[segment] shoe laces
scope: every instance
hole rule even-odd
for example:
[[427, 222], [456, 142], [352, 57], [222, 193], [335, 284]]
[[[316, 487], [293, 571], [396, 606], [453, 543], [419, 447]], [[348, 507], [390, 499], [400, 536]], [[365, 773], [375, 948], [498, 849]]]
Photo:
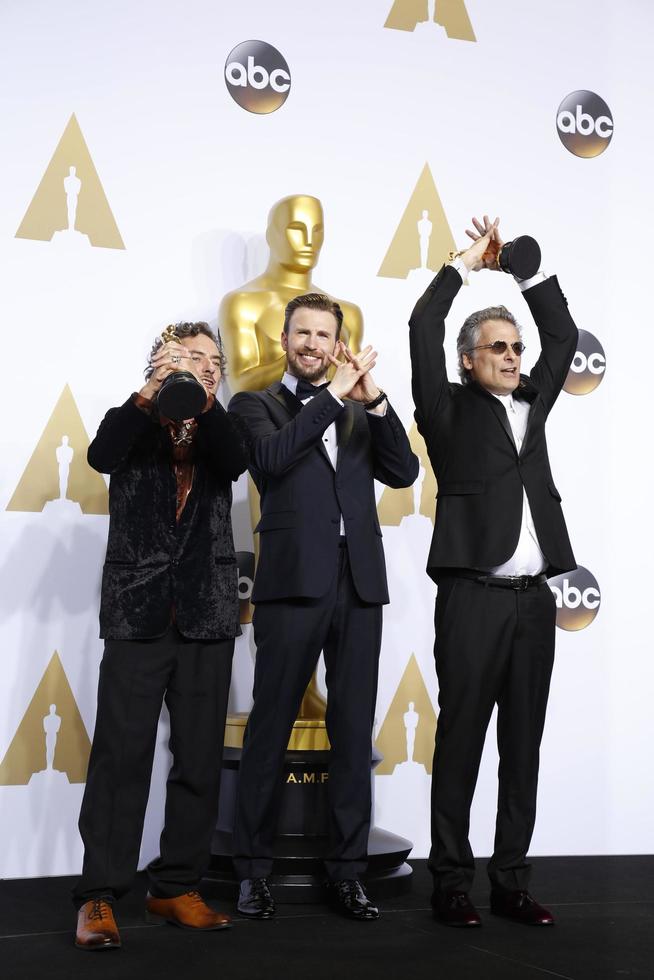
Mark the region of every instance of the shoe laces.
[[358, 880], [343, 880], [336, 883], [337, 890], [342, 894], [346, 892], [351, 899], [359, 899], [362, 901], [368, 901]]
[[252, 879], [252, 890], [255, 895], [262, 896], [267, 898], [270, 897], [270, 892], [266, 877], [261, 877]]
[[109, 905], [104, 899], [98, 898], [93, 899], [93, 904], [88, 916], [89, 920], [94, 920], [96, 919], [101, 920], [111, 912]]
[[204, 900], [200, 894], [197, 890], [191, 890], [186, 893], [187, 897], [195, 904], [200, 904], [204, 906], [205, 904]]

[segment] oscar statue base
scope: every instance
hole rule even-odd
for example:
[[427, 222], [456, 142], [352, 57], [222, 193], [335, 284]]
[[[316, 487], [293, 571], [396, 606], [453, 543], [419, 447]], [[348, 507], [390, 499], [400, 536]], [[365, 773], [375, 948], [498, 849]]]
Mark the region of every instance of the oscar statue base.
[[[268, 882], [274, 895], [280, 902], [295, 903], [323, 902], [326, 897], [323, 857], [328, 848], [328, 821], [327, 788], [329, 773], [329, 751], [287, 751], [284, 772], [284, 790], [275, 845], [273, 870]], [[235, 899], [239, 891], [232, 867], [232, 836], [241, 749], [226, 747], [224, 751], [218, 824], [213, 837], [211, 863], [204, 880], [209, 895]], [[369, 836], [367, 872], [362, 876], [374, 898], [384, 898], [408, 892], [411, 888], [412, 868], [405, 862], [413, 846], [409, 840], [373, 826]], [[381, 759], [380, 754], [373, 749], [372, 771]]]

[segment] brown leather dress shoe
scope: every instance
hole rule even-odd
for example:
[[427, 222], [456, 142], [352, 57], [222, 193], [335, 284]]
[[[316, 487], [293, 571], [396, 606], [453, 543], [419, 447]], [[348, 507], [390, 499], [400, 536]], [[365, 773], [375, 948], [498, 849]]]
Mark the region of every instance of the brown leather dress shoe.
[[450, 890], [439, 894], [435, 894], [432, 898], [433, 913], [435, 918], [446, 925], [456, 927], [479, 927], [482, 923], [478, 911], [469, 899], [467, 892]]
[[117, 948], [121, 947], [121, 940], [110, 903], [99, 897], [86, 902], [79, 908], [75, 941], [76, 947], [86, 950], [96, 950]]
[[493, 914], [519, 922], [526, 925], [541, 926], [554, 926], [554, 918], [551, 912], [537, 903], [527, 891], [509, 891], [491, 890], [490, 907]]
[[146, 921], [153, 923], [160, 923], [165, 922], [183, 928], [204, 931], [224, 929], [231, 927], [231, 918], [225, 914], [212, 910], [205, 902], [197, 890], [192, 890], [184, 894], [171, 898], [158, 898], [148, 893], [146, 897]]

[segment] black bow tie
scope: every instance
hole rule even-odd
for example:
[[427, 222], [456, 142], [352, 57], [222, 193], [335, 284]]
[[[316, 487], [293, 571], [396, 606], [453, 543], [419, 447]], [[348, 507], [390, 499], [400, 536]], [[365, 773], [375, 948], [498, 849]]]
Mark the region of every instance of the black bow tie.
[[309, 397], [313, 397], [329, 386], [329, 381], [318, 385], [314, 385], [303, 379], [298, 379], [296, 390], [296, 397], [301, 401]]

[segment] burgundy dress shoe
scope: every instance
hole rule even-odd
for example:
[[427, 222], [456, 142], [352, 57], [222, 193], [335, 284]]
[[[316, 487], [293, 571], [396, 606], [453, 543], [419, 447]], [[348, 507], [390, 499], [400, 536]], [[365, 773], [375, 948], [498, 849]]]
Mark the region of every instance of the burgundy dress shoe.
[[435, 893], [432, 899], [433, 913], [435, 918], [446, 925], [456, 927], [476, 927], [481, 926], [482, 922], [477, 910], [470, 900], [467, 892], [449, 890], [439, 894]]
[[369, 900], [361, 883], [357, 880], [336, 880], [328, 884], [330, 903], [334, 909], [347, 917], [360, 921], [370, 921], [379, 919], [379, 910], [376, 905]]
[[554, 926], [554, 918], [551, 912], [537, 903], [528, 892], [523, 890], [509, 891], [491, 890], [490, 907], [493, 914], [527, 925], [540, 926]]
[[192, 890], [184, 894], [170, 898], [158, 898], [148, 893], [146, 897], [146, 921], [154, 924], [163, 922], [186, 929], [202, 931], [220, 930], [231, 927], [231, 918], [225, 914], [215, 911], [208, 906], [196, 890]]
[[263, 919], [270, 919], [276, 913], [275, 901], [270, 891], [267, 879], [263, 877], [246, 879], [240, 882], [239, 896], [237, 904], [237, 910], [240, 914], [250, 918]]
[[96, 950], [117, 948], [121, 947], [121, 940], [110, 903], [100, 897], [88, 901], [82, 905], [78, 911], [77, 927], [75, 941], [75, 947], [86, 950]]

